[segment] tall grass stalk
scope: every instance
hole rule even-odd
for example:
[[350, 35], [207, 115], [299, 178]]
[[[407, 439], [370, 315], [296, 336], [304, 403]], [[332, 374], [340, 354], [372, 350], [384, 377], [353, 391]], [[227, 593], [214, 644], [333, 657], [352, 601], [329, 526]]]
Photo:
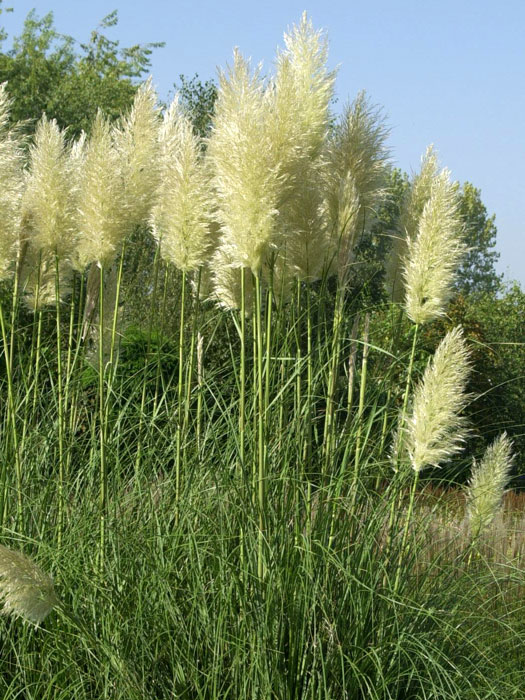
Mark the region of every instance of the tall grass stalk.
[[175, 507], [175, 522], [178, 523], [179, 511], [181, 481], [183, 426], [183, 422], [184, 412], [182, 400], [185, 395], [183, 381], [184, 383], [184, 338], [186, 299], [186, 281], [187, 273], [183, 269], [181, 278], [180, 316], [179, 323], [178, 350], [178, 375], [177, 398], [177, 416], [176, 449], [175, 478], [176, 482]]
[[98, 378], [99, 422], [99, 531], [97, 568], [99, 575], [103, 575], [105, 567], [106, 536], [108, 499], [107, 488], [106, 439], [106, 428], [105, 371], [104, 342], [105, 336], [104, 292], [104, 264], [99, 264], [99, 292], [98, 299], [99, 303], [98, 316], [99, 325], [98, 332]]
[[57, 546], [61, 548], [64, 525], [65, 489], [65, 479], [64, 412], [63, 380], [62, 363], [61, 315], [61, 307], [59, 263], [59, 258], [57, 250], [55, 256], [55, 291], [56, 309], [57, 361], [57, 396], [58, 446], [58, 512], [57, 535]]

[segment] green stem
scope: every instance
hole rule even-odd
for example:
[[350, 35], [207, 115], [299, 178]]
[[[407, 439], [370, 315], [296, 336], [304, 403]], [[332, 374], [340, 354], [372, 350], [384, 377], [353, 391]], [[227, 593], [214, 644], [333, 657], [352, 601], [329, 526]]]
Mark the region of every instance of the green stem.
[[[11, 430], [15, 461], [15, 466], [17, 489], [17, 508], [16, 529], [21, 532], [23, 524], [22, 479], [22, 472], [21, 461], [17, 431], [13, 390], [11, 349], [9, 345], [2, 304], [0, 302], [0, 325], [4, 349], [4, 355], [6, 370], [8, 401], [8, 424]], [[2, 516], [2, 526], [5, 527], [6, 510], [7, 481], [6, 474], [3, 474], [2, 495], [2, 508], [0, 512]]]
[[407, 541], [408, 539], [408, 534], [410, 523], [412, 517], [416, 491], [419, 478], [419, 471], [416, 471], [413, 481], [410, 496], [409, 504], [404, 526], [402, 539], [393, 591], [395, 595], [398, 591], [401, 577], [402, 565], [404, 560], [408, 554], [410, 549]]
[[102, 263], [99, 268], [99, 344], [98, 352], [99, 390], [99, 443], [100, 465], [100, 482], [99, 505], [100, 514], [99, 533], [99, 547], [98, 568], [99, 574], [102, 574], [104, 567], [106, 536], [107, 498], [107, 482], [106, 453], [105, 449], [106, 443], [104, 375], [105, 374], [104, 359], [104, 305], [103, 301], [104, 277], [104, 271]]
[[363, 335], [363, 349], [360, 388], [357, 428], [355, 459], [353, 486], [356, 487], [359, 473], [359, 464], [361, 453], [361, 444], [362, 426], [364, 410], [366, 390], [367, 371], [369, 348], [369, 329], [370, 317], [368, 312], [365, 317], [365, 321]]
[[149, 319], [148, 339], [144, 362], [142, 384], [141, 400], [137, 432], [137, 451], [135, 461], [135, 483], [138, 484], [138, 477], [141, 462], [143, 441], [143, 428], [146, 398], [146, 391], [148, 383], [147, 376], [151, 346], [151, 341], [153, 329], [153, 322], [158, 286], [158, 278], [160, 255], [160, 246], [157, 246], [154, 259], [153, 268], [153, 287], [150, 306]]
[[258, 437], [257, 453], [258, 457], [258, 469], [257, 492], [259, 520], [258, 543], [258, 579], [264, 579], [264, 564], [263, 555], [265, 519], [265, 460], [266, 456], [265, 445], [265, 422], [264, 407], [265, 399], [263, 385], [263, 357], [264, 353], [262, 331], [262, 306], [260, 274], [256, 274], [255, 279], [256, 302], [255, 317], [256, 324], [257, 364], [257, 373]]
[[64, 414], [62, 368], [61, 329], [60, 296], [59, 261], [58, 254], [55, 252], [55, 290], [56, 312], [57, 354], [57, 385], [58, 419], [59, 474], [58, 493], [58, 524], [57, 547], [61, 549], [64, 524], [64, 482], [65, 478], [64, 463]]
[[179, 340], [178, 338], [179, 359], [177, 397], [177, 419], [176, 442], [175, 490], [176, 512], [175, 521], [178, 522], [180, 491], [181, 473], [182, 451], [182, 427], [183, 415], [182, 406], [184, 374], [183, 369], [184, 332], [185, 318], [185, 309], [186, 279], [187, 273], [183, 270], [182, 276], [180, 311]]
[[241, 329], [240, 340], [241, 345], [240, 352], [240, 366], [239, 389], [240, 393], [239, 400], [239, 447], [240, 469], [241, 475], [245, 471], [245, 431], [246, 409], [245, 403], [246, 401], [246, 298], [245, 279], [246, 271], [243, 266], [241, 269], [241, 294], [240, 325]]

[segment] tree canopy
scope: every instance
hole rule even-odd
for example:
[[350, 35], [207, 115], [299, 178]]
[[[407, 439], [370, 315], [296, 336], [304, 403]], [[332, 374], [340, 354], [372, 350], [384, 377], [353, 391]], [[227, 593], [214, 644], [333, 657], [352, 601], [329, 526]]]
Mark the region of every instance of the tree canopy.
[[[33, 124], [44, 111], [49, 118], [54, 118], [62, 128], [68, 127], [70, 135], [76, 135], [83, 130], [88, 130], [98, 109], [102, 110], [111, 118], [115, 118], [130, 107], [137, 88], [137, 84], [150, 67], [150, 57], [154, 49], [164, 45], [160, 42], [121, 48], [118, 41], [110, 39], [104, 34], [105, 30], [116, 25], [118, 21], [117, 10], [107, 15], [91, 33], [87, 42], [79, 43], [71, 36], [61, 34], [55, 29], [52, 11], [40, 18], [33, 9], [27, 16], [21, 35], [13, 38], [12, 48], [0, 51], [0, 82], [7, 81], [9, 93], [14, 100], [11, 115], [12, 121], [28, 121]], [[7, 39], [6, 30], [0, 31], [0, 43]]]

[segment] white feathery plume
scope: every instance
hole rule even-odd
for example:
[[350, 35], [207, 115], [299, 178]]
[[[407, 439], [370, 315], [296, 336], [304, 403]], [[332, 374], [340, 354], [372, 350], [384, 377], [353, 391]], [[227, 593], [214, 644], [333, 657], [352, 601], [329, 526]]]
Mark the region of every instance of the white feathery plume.
[[408, 316], [415, 323], [425, 323], [445, 314], [446, 305], [452, 293], [452, 286], [459, 263], [465, 251], [465, 245], [462, 238], [462, 224], [458, 208], [457, 187], [450, 182], [449, 171], [445, 169], [433, 180], [430, 197], [425, 204], [418, 223], [416, 236], [407, 238], [407, 255], [404, 262], [403, 273], [405, 284], [405, 308]]
[[329, 104], [333, 94], [335, 72], [329, 72], [327, 68], [328, 44], [323, 32], [315, 30], [304, 12], [300, 22], [284, 35], [286, 49], [277, 54], [277, 73], [270, 91], [275, 117], [270, 123], [273, 127], [271, 139], [276, 149], [276, 160], [280, 161], [288, 185], [281, 204], [278, 224], [281, 232], [278, 260], [278, 274], [285, 286], [292, 282], [286, 278], [296, 274], [302, 280], [310, 281], [319, 278], [327, 252], [327, 240], [322, 213], [322, 153], [330, 122]]
[[465, 389], [470, 370], [469, 352], [460, 327], [456, 327], [445, 336], [438, 347], [431, 362], [426, 368], [422, 379], [415, 389], [413, 399], [411, 412], [402, 431], [406, 434], [403, 440], [413, 469], [418, 472], [427, 466], [438, 466], [460, 450], [466, 434], [466, 419], [460, 415], [468, 400]]
[[386, 195], [387, 170], [389, 154], [385, 144], [388, 134], [381, 111], [371, 106], [364, 92], [361, 92], [352, 104], [347, 107], [335, 129], [328, 145], [325, 190], [325, 211], [333, 253], [329, 254], [333, 269], [342, 281], [347, 278], [357, 238], [368, 231], [375, 218], [377, 207]]
[[111, 127], [100, 111], [94, 121], [91, 134], [83, 150], [81, 166], [78, 170], [79, 178], [77, 200], [77, 221], [78, 237], [74, 255], [75, 266], [81, 271], [91, 263], [96, 261], [99, 265], [109, 265], [115, 256], [127, 231], [126, 226], [128, 219], [125, 209], [125, 200], [121, 174], [121, 162], [113, 141]]
[[0, 600], [3, 604], [2, 613], [18, 616], [39, 625], [59, 602], [55, 593], [52, 578], [44, 572], [29, 558], [23, 554], [0, 545]]
[[252, 313], [255, 295], [254, 291], [253, 276], [250, 269], [240, 267], [236, 259], [236, 253], [230, 249], [226, 243], [222, 243], [216, 250], [213, 255], [210, 267], [213, 278], [214, 286], [213, 296], [221, 307], [229, 310], [242, 308], [242, 275], [244, 270], [244, 283], [245, 293], [244, 297], [245, 309], [247, 316]]
[[211, 243], [210, 224], [210, 201], [209, 184], [203, 161], [200, 140], [194, 133], [191, 121], [181, 110], [176, 97], [165, 116], [160, 132], [161, 173], [156, 202], [151, 215], [151, 222], [153, 234], [160, 246], [161, 256], [183, 271], [195, 270], [204, 264]]
[[222, 229], [222, 237], [236, 265], [250, 268], [255, 274], [259, 272], [265, 257], [276, 236], [276, 226], [277, 208], [283, 188], [283, 179], [279, 163], [275, 161], [275, 147], [270, 137], [268, 101], [260, 75], [260, 68], [252, 73], [248, 62], [235, 50], [233, 67], [219, 74], [219, 87], [213, 127], [207, 150], [213, 176], [213, 185], [217, 200], [217, 219]]
[[9, 129], [9, 115], [12, 102], [6, 91], [6, 82], [0, 85], [0, 180], [2, 184], [0, 191], [0, 280], [6, 279], [11, 274], [12, 264], [15, 259], [20, 241], [21, 213], [21, 203], [24, 186], [23, 165], [24, 161], [23, 144], [22, 140], [16, 129]]
[[29, 170], [22, 205], [25, 234], [28, 238], [29, 245], [37, 251], [50, 251], [62, 258], [69, 255], [73, 246], [74, 224], [74, 212], [72, 196], [72, 182], [71, 163], [65, 137], [65, 132], [59, 128], [56, 120], [50, 120], [44, 115], [38, 123], [30, 153]]
[[126, 234], [131, 233], [134, 228], [148, 221], [159, 178], [159, 150], [158, 133], [160, 125], [160, 113], [157, 107], [157, 97], [150, 78], [138, 89], [130, 113], [123, 118], [114, 135], [115, 146], [120, 157], [124, 191], [126, 222]]
[[471, 478], [467, 487], [467, 511], [470, 531], [474, 536], [478, 536], [488, 529], [501, 506], [505, 488], [509, 480], [513, 462], [512, 443], [504, 432], [488, 447], [482, 460], [478, 463], [474, 460]]
[[430, 145], [422, 158], [420, 172], [413, 177], [410, 187], [403, 200], [396, 233], [392, 241], [392, 246], [386, 266], [386, 285], [390, 298], [395, 302], [401, 302], [404, 298], [403, 263], [407, 255], [407, 241], [415, 238], [418, 230], [419, 221], [426, 203], [430, 198], [434, 183], [439, 173], [438, 157], [433, 145]]
[[[24, 297], [24, 301], [31, 311], [35, 311], [43, 307], [56, 304], [56, 256], [51, 250], [38, 250], [32, 244], [27, 244], [24, 248], [24, 252], [19, 269], [19, 284]], [[72, 276], [73, 272], [68, 259], [59, 258], [58, 264], [60, 300], [65, 298], [71, 291]]]

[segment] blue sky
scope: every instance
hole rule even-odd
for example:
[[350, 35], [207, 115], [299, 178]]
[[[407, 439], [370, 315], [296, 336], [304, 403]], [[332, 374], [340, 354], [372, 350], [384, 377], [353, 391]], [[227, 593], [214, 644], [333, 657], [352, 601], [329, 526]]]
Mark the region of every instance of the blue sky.
[[253, 2], [197, 0], [149, 0], [138, 2], [111, 0], [32, 0], [4, 0], [4, 7], [12, 6], [15, 11], [0, 18], [10, 36], [18, 34], [28, 10], [35, 8], [39, 16], [53, 10], [57, 30], [84, 42], [101, 19], [115, 8], [119, 10], [119, 25], [107, 33], [125, 46], [164, 40], [166, 46], [153, 52], [152, 72], [159, 94], [165, 98], [180, 74], [191, 76], [197, 72], [202, 80], [216, 76], [216, 68], [230, 61], [234, 45], [270, 70], [276, 47], [282, 44], [282, 33], [306, 8], [316, 27], [328, 31], [331, 67], [339, 66], [337, 88], [340, 105], [364, 88], [375, 103], [383, 105], [391, 130], [390, 144], [395, 164], [411, 173], [418, 169], [420, 158], [427, 145], [434, 142], [443, 164], [450, 168], [455, 179], [470, 181], [482, 190], [482, 198], [490, 213], [495, 213], [498, 230], [499, 270], [525, 285], [525, 0], [379, 0], [367, 3], [350, 0], [318, 0]]

